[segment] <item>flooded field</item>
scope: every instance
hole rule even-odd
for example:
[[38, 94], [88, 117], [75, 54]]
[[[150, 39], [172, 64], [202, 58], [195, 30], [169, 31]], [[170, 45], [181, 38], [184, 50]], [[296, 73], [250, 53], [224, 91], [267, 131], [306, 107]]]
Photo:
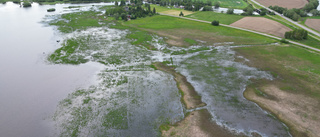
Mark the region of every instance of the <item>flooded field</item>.
[[[202, 96], [202, 100], [213, 117], [212, 121], [239, 133], [241, 132], [249, 136], [253, 131], [264, 136], [290, 136], [283, 124], [253, 103], [245, 99], [242, 94], [251, 79], [273, 79], [271, 74], [256, 69], [234, 61], [237, 57], [227, 43], [222, 46], [204, 46], [200, 44], [188, 48], [172, 47], [165, 44], [164, 38], [154, 35], [146, 42], [156, 49], [150, 50], [143, 46], [131, 44], [134, 39], [126, 37], [133, 32], [129, 30], [112, 29], [113, 23], [106, 24], [102, 27], [98, 27], [81, 30], [73, 30], [69, 33], [61, 33], [53, 27], [48, 27], [49, 23], [61, 20], [61, 13], [72, 12], [80, 10], [99, 10], [98, 6], [86, 5], [79, 9], [65, 9], [66, 5], [56, 5], [57, 11], [53, 13], [45, 13], [46, 9], [53, 6], [43, 6], [36, 5], [29, 9], [22, 9], [11, 3], [1, 6], [1, 17], [6, 16], [7, 20], [17, 16], [30, 17], [23, 14], [41, 14], [32, 20], [25, 21], [26, 32], [23, 28], [21, 33], [14, 32], [12, 28], [3, 28], [11, 23], [2, 25], [1, 40], [6, 43], [1, 45], [0, 57], [2, 62], [0, 76], [0, 99], [2, 106], [0, 114], [0, 132], [7, 136], [142, 136], [160, 136], [159, 125], [166, 123], [174, 123], [183, 119], [187, 111], [180, 100], [181, 96], [177, 87], [176, 83], [171, 75], [155, 69], [152, 65], [153, 62], [164, 62], [168, 65], [176, 66], [176, 70], [186, 77], [198, 93]], [[3, 14], [2, 10], [13, 9], [9, 14]], [[32, 33], [33, 29], [38, 29], [37, 33]], [[22, 26], [17, 23], [14, 27]]]

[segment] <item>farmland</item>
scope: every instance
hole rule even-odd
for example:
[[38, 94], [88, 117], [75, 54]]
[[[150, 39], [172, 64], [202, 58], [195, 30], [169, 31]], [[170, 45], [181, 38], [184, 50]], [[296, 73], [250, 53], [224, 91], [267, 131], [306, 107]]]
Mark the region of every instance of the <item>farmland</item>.
[[231, 14], [227, 14], [219, 13], [209, 11], [205, 11], [203, 12], [197, 12], [187, 16], [186, 17], [202, 20], [209, 21], [218, 20], [220, 23], [229, 25], [230, 24], [235, 22], [243, 18], [245, 16]]
[[231, 24], [231, 26], [242, 27], [240, 28], [245, 28], [258, 31], [260, 32], [264, 32], [265, 33], [274, 35], [280, 37], [284, 37], [285, 32], [290, 31], [291, 31], [291, 29], [275, 21], [261, 17], [246, 17], [236, 22]]
[[307, 19], [305, 22], [305, 23], [307, 26], [312, 28], [318, 31], [320, 31], [320, 19]]
[[274, 5], [278, 6], [283, 7], [290, 9], [295, 8], [301, 8], [305, 6], [308, 2], [307, 0], [255, 0], [265, 6], [269, 7], [270, 6], [276, 6]]

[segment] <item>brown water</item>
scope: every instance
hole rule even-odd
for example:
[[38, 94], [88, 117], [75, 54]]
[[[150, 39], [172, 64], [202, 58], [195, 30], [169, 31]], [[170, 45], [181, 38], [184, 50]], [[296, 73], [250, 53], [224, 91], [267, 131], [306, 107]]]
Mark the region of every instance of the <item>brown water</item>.
[[[62, 65], [51, 65], [46, 62], [46, 58], [48, 53], [52, 52], [60, 46], [56, 41], [61, 36], [55, 33], [52, 27], [45, 27], [40, 22], [45, 15], [60, 13], [66, 5], [40, 6], [34, 3], [31, 8], [20, 8], [19, 5], [8, 2], [5, 4], [0, 4], [0, 42], [0, 107], [0, 136], [9, 137], [30, 137], [45, 136], [49, 135], [52, 130], [52, 126], [51, 117], [56, 108], [57, 104], [61, 100], [75, 89], [88, 86], [94, 84], [95, 80], [95, 73], [102, 69], [101, 66], [95, 63], [88, 63], [80, 66]], [[53, 13], [46, 12], [46, 9], [54, 7], [58, 10]]]

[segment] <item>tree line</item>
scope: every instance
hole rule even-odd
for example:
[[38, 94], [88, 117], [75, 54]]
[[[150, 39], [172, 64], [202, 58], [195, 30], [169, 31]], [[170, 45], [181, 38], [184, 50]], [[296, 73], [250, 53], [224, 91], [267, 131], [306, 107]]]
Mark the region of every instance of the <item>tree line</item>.
[[134, 4], [128, 5], [127, 6], [124, 0], [122, 0], [119, 6], [118, 2], [115, 2], [115, 7], [114, 7], [107, 9], [105, 14], [108, 16], [114, 17], [117, 21], [121, 16], [121, 19], [126, 21], [129, 19], [134, 19], [148, 16], [152, 16], [156, 14], [156, 10], [154, 7], [151, 11], [151, 7], [150, 4], [146, 3], [144, 4], [143, 5], [142, 0], [134, 0], [133, 3]]
[[307, 13], [312, 13], [314, 17], [315, 16], [320, 16], [320, 10], [319, 12], [316, 8], [318, 7], [319, 3], [319, 1], [317, 0], [309, 0], [309, 3], [304, 6], [304, 7], [300, 9], [292, 8], [294, 9], [289, 9], [278, 6], [270, 6], [269, 8], [295, 21], [297, 21], [302, 17], [306, 17], [308, 16]]

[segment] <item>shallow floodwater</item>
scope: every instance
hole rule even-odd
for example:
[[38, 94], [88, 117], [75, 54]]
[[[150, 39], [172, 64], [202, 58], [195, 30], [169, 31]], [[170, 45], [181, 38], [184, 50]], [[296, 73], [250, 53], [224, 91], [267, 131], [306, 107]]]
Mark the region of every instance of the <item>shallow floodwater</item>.
[[[228, 47], [228, 43], [219, 43], [227, 47], [202, 46], [199, 40], [199, 45], [188, 48], [169, 47], [163, 43], [163, 38], [154, 35], [149, 44], [153, 46], [158, 50], [152, 51], [142, 46], [132, 45], [130, 39], [125, 38], [132, 31], [112, 29], [107, 26], [72, 32], [66, 35], [60, 33], [52, 27], [44, 27], [46, 22], [53, 18], [60, 19], [56, 14], [74, 11], [62, 8], [70, 5], [66, 4], [51, 6], [41, 6], [34, 4], [32, 8], [19, 8], [19, 5], [8, 3], [0, 6], [0, 17], [7, 22], [2, 22], [0, 36], [1, 42], [0, 59], [1, 63], [0, 72], [0, 130], [1, 136], [69, 136], [73, 135], [80, 136], [159, 136], [159, 126], [164, 123], [175, 123], [184, 117], [184, 110], [176, 84], [172, 76], [161, 71], [155, 70], [150, 66], [152, 62], [167, 61], [177, 65], [177, 71], [185, 75], [202, 97], [202, 101], [209, 105], [205, 107], [209, 110], [217, 123], [238, 132], [242, 132], [248, 135], [252, 132], [257, 132], [264, 136], [290, 136], [281, 122], [272, 118], [255, 104], [243, 98], [242, 93], [252, 78], [261, 79], [273, 79], [269, 73], [255, 69], [234, 61], [235, 55], [232, 49]], [[81, 42], [80, 47], [71, 54], [68, 59], [75, 61], [80, 57], [84, 57], [90, 62], [76, 66], [66, 65], [54, 65], [53, 63], [64, 63], [62, 59], [49, 63], [46, 57], [62, 45], [59, 45], [70, 39]], [[58, 10], [53, 13], [47, 13], [46, 9], [54, 7]], [[84, 5], [80, 10], [87, 10], [91, 8], [91, 4]], [[56, 40], [62, 40], [58, 44]]]
[[[8, 2], [5, 4], [0, 4], [0, 16], [1, 20], [0, 31], [0, 95], [0, 132], [1, 136], [12, 137], [25, 137], [48, 136], [52, 130], [53, 126], [51, 118], [59, 101], [69, 94], [75, 89], [81, 87], [86, 87], [95, 83], [95, 74], [104, 67], [96, 63], [89, 63], [77, 66], [65, 65], [49, 65], [46, 60], [47, 54], [52, 52], [60, 46], [56, 41], [60, 36], [56, 34], [52, 27], [45, 27], [40, 23], [45, 15], [50, 14], [55, 14], [61, 12], [66, 5], [44, 6], [33, 4], [31, 8], [20, 8], [19, 5]], [[53, 7], [58, 10], [54, 13], [47, 13], [46, 10]]]

